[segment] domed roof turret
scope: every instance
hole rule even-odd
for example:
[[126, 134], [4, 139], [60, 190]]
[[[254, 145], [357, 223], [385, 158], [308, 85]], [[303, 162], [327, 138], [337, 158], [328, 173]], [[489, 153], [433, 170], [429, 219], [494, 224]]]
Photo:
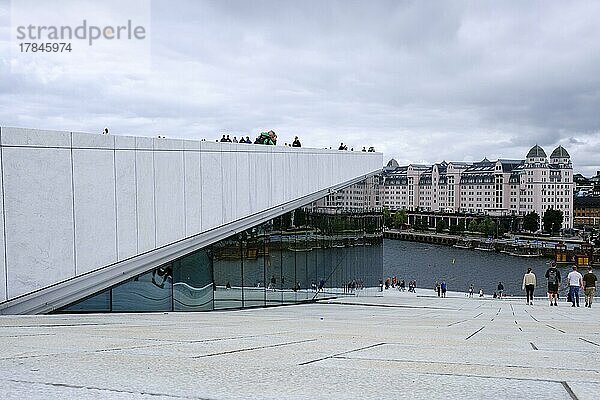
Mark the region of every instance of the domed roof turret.
[[559, 145], [552, 153], [550, 157], [553, 158], [570, 158], [570, 156], [568, 152], [563, 147]]
[[527, 154], [526, 158], [536, 158], [541, 157], [546, 158], [547, 156], [545, 152], [540, 146], [536, 144], [535, 146], [531, 148]]
[[399, 167], [399, 166], [398, 162], [394, 159], [391, 159], [387, 164], [386, 166], [391, 168], [395, 168]]

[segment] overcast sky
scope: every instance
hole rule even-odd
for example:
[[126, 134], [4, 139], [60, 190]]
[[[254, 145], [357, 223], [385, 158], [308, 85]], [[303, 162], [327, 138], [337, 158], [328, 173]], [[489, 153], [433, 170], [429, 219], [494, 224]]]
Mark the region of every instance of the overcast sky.
[[[488, 2], [396, 1], [154, 1], [150, 6], [149, 44], [152, 52], [146, 69], [137, 70], [127, 57], [114, 56], [99, 69], [83, 64], [77, 73], [39, 58], [35, 63], [17, 63], [11, 49], [10, 1], [0, 0], [0, 125], [99, 132], [107, 125], [113, 134], [162, 135], [175, 138], [216, 139], [224, 132], [254, 137], [262, 130], [275, 129], [282, 144], [297, 135], [307, 147], [337, 147], [342, 141], [357, 150], [370, 145], [402, 163], [473, 160], [488, 158], [523, 158], [528, 149], [538, 142], [549, 153], [560, 143], [571, 153], [575, 170], [590, 176], [600, 169], [600, 1], [496, 1]], [[87, 19], [95, 14], [94, 2], [85, 3]]]

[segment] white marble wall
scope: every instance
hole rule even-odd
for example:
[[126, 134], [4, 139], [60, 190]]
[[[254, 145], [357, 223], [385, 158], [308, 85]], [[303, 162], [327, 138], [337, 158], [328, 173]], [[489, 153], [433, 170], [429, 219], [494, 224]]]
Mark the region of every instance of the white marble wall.
[[381, 168], [383, 162], [382, 155], [301, 148], [297, 149], [267, 146], [119, 136], [107, 136], [74, 132], [45, 131], [14, 128], [0, 128], [0, 209], [0, 253], [0, 302], [137, 255], [346, 181]]
[[[4, 256], [0, 256], [0, 302], [7, 299], [7, 283], [6, 276], [5, 253]], [[4, 209], [3, 174], [0, 174], [0, 212], [0, 228], [4, 228]], [[4, 233], [4, 229], [0, 229], [0, 249], [5, 249]], [[0, 150], [0, 165], [2, 165], [2, 153]]]

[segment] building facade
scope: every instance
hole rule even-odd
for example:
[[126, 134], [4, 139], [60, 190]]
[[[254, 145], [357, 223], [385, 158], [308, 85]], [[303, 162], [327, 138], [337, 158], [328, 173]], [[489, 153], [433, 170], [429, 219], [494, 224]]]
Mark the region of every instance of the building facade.
[[547, 209], [556, 209], [562, 211], [564, 216], [563, 228], [573, 228], [573, 169], [569, 153], [561, 146], [557, 147], [548, 158], [544, 150], [536, 144], [527, 154], [524, 160], [499, 159], [493, 162], [485, 158], [481, 161], [472, 163], [443, 161], [432, 165], [416, 165], [400, 166], [395, 160], [391, 160], [384, 170], [383, 204], [387, 209], [447, 213], [460, 213], [496, 216], [523, 216], [535, 210], [541, 218]]
[[586, 196], [584, 197], [575, 197], [574, 202], [574, 225], [577, 227], [587, 227], [600, 228], [600, 196]]
[[374, 175], [360, 182], [338, 191], [333, 192], [322, 199], [315, 202], [313, 206], [314, 210], [324, 213], [351, 213], [374, 212], [381, 212], [383, 208], [382, 200], [383, 178], [377, 175]]

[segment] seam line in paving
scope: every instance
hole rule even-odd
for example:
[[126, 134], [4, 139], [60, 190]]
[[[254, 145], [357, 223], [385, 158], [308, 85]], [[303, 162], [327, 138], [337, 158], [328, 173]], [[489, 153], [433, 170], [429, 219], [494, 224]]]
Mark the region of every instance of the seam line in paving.
[[[497, 367], [518, 369], [533, 370], [541, 367], [525, 365], [520, 365], [508, 364], [506, 365], [492, 364], [474, 363], [460, 362], [445, 361], [443, 362], [436, 362], [437, 365], [463, 366], [476, 367], [484, 367], [497, 368]], [[415, 364], [430, 364], [434, 362], [430, 360], [413, 360], [391, 359], [364, 357], [335, 356], [333, 358], [341, 360], [364, 361], [376, 361], [396, 363]], [[569, 368], [568, 371], [597, 373], [597, 371], [586, 368]], [[543, 367], [543, 369], [554, 371], [554, 370], [562, 372], [566, 371], [566, 369], [562, 367]], [[506, 377], [502, 376], [499, 378], [516, 379], [536, 379], [534, 378], [528, 378]], [[483, 377], [494, 378], [494, 376], [482, 376]], [[474, 376], [476, 375], [467, 374], [464, 376]], [[547, 380], [554, 382], [559, 383], [562, 381], [557, 381]], [[435, 374], [435, 372], [422, 372], [425, 373], [430, 373]], [[455, 374], [458, 375], [463, 376], [463, 374]]]
[[35, 384], [47, 386], [59, 387], [77, 389], [82, 389], [104, 391], [115, 393], [119, 393], [136, 394], [152, 396], [163, 397], [186, 399], [205, 400], [211, 400], [207, 398], [194, 397], [175, 395], [163, 393], [146, 392], [138, 391], [124, 390], [105, 388], [92, 386], [76, 385], [60, 383], [43, 382], [29, 381], [25, 380], [7, 379], [1, 379], [4, 381], [9, 382], [20, 383]]
[[[193, 341], [177, 342], [173, 341], [160, 343], [163, 346], [167, 346], [185, 343], [195, 343], [212, 342], [226, 340], [234, 340], [239, 339], [261, 337], [265, 336], [276, 335], [277, 333], [273, 334], [257, 335], [252, 335], [236, 337], [216, 338]], [[125, 347], [88, 350], [78, 352], [79, 354], [92, 353], [99, 353], [116, 351], [133, 350], [155, 347], [157, 344], [150, 344], [146, 345], [142, 345]], [[16, 356], [0, 358], [0, 360], [20, 359], [35, 358], [53, 356], [57, 356], [68, 353], [49, 353], [47, 354]], [[155, 341], [161, 341], [159, 338]]]
[[380, 304], [366, 303], [345, 302], [327, 301], [317, 301], [326, 304], [341, 305], [362, 306], [371, 307], [392, 308], [415, 309], [421, 309], [444, 310], [452, 310], [454, 309], [442, 307], [419, 306], [401, 305]]
[[579, 338], [579, 339], [585, 342], [589, 343], [593, 345], [598, 346], [600, 347], [600, 344], [594, 342], [584, 338], [580, 337]]
[[566, 332], [549, 324], [544, 324], [548, 327], [554, 330], [556, 330], [564, 334], [566, 333]]
[[472, 337], [481, 331], [485, 328], [485, 325], [483, 326], [476, 331], [472, 333], [472, 334], [465, 338], [465, 340], [469, 340]]
[[566, 381], [561, 381], [561, 383], [564, 388], [573, 400], [578, 400], [578, 398], [570, 387]]
[[469, 321], [467, 320], [462, 320], [460, 321], [454, 322], [450, 324], [447, 325], [448, 327], [459, 324], [465, 322]]
[[[187, 340], [183, 339], [179, 340], [170, 339], [154, 338], [147, 338], [127, 337], [127, 339], [132, 340], [139, 340], [156, 342], [160, 342], [164, 345], [181, 344], [199, 343], [220, 341], [241, 339], [262, 337], [280, 335], [288, 333], [292, 333], [294, 331], [286, 331], [282, 332], [278, 332], [261, 334], [238, 336], [231, 336], [219, 338], [214, 338], [191, 340]], [[100, 336], [94, 335], [94, 337], [103, 338], [107, 338], [104, 336]], [[150, 348], [155, 345], [149, 345]]]
[[14, 335], [0, 335], [0, 338], [15, 338], [28, 337], [47, 336], [56, 336], [56, 334], [48, 333], [41, 333], [39, 334], [34, 334]]
[[[128, 325], [127, 323], [81, 323], [79, 324], [51, 324], [29, 325], [4, 325], [0, 326], [0, 328], [30, 328], [51, 327], [49, 328], [56, 327], [68, 327], [91, 326], [126, 326], [128, 329], [135, 326]], [[142, 324], [138, 327], [144, 327]]]
[[535, 350], [539, 350], [536, 345], [532, 342], [530, 342], [530, 344], [534, 351]]
[[309, 364], [341, 356], [347, 354], [355, 352], [372, 348], [380, 346], [387, 344], [387, 343], [382, 342], [382, 343], [373, 344], [371, 345], [356, 349], [351, 350], [321, 358], [304, 362], [299, 364], [300, 366]]
[[[545, 382], [559, 384], [566, 388], [565, 386], [566, 382], [557, 380], [537, 378], [517, 377], [496, 376], [469, 374], [446, 373], [442, 372], [424, 372], [422, 371], [417, 374], [428, 375], [447, 376], [490, 379], [526, 381]], [[372, 359], [355, 358], [345, 357], [335, 357], [340, 359], [357, 360], [366, 360], [371, 361]], [[375, 361], [390, 361], [401, 362], [404, 360], [392, 360], [378, 359]], [[587, 381], [583, 380], [579, 383], [596, 383], [598, 382]], [[573, 392], [572, 399], [575, 400], [579, 400]]]
[[318, 339], [307, 339], [305, 340], [296, 341], [290, 342], [280, 343], [272, 345], [260, 346], [253, 347], [227, 351], [194, 356], [190, 358], [202, 358], [216, 356], [236, 353], [257, 350], [278, 347], [286, 346], [296, 344], [316, 341]]

